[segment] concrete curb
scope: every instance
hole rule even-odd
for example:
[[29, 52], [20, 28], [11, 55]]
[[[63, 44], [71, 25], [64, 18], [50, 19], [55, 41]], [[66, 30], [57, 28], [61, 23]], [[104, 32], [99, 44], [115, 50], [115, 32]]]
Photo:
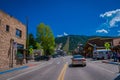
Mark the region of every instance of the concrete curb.
[[102, 63], [114, 64], [115, 65], [120, 65], [120, 63], [116, 62], [106, 61], [102, 61]]
[[8, 70], [7, 70], [0, 72], [0, 76], [2, 74], [9, 73], [15, 71], [24, 69], [30, 67], [28, 66], [24, 66], [16, 68], [15, 68]]
[[[0, 75], [5, 74], [5, 73], [10, 73], [10, 72], [17, 71], [17, 70], [21, 70], [29, 67], [37, 66], [39, 63], [34, 63], [34, 62], [31, 63], [30, 61], [28, 64], [25, 64], [25, 65], [16, 68], [13, 68], [8, 70], [5, 70], [5, 71], [0, 71]], [[41, 62], [40, 63], [41, 63]]]

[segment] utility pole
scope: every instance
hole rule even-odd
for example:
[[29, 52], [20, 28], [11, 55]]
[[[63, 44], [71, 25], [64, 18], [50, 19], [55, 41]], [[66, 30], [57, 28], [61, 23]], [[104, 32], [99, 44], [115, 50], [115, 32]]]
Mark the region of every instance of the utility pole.
[[26, 56], [26, 63], [28, 63], [28, 58], [27, 58], [29, 53], [28, 48], [29, 50], [29, 42], [28, 29], [28, 17], [26, 17], [26, 47], [27, 51]]

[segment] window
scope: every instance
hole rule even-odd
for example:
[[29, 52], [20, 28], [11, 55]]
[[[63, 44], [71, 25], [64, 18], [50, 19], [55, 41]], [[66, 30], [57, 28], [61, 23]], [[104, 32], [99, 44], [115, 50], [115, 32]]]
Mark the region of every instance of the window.
[[0, 25], [1, 27], [1, 22], [2, 22], [0, 18]]
[[6, 25], [6, 30], [8, 33], [10, 29], [9, 25]]
[[16, 37], [21, 37], [22, 35], [22, 31], [18, 29], [16, 29]]
[[18, 44], [17, 42], [17, 48], [20, 49], [24, 49], [24, 45], [22, 44]]

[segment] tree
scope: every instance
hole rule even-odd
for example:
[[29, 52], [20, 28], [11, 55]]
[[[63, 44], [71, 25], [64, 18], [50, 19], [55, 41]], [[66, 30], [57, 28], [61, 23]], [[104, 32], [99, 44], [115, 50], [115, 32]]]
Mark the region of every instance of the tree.
[[42, 47], [40, 43], [36, 42], [36, 49], [42, 49]]
[[44, 52], [42, 47], [40, 43], [36, 42], [36, 49], [41, 51], [41, 54], [44, 55]]
[[43, 48], [45, 56], [46, 55], [50, 55], [54, 52], [55, 42], [54, 36], [52, 32], [52, 31], [49, 26], [44, 24], [45, 23], [41, 23], [37, 28], [37, 40], [40, 44], [41, 43], [42, 48]]
[[34, 34], [29, 34], [29, 48], [31, 45], [33, 49], [36, 49], [36, 41], [33, 35]]

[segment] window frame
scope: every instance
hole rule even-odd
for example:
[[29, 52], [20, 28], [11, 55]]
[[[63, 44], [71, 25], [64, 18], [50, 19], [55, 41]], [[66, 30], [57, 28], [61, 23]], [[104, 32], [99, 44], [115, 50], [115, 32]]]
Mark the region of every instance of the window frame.
[[6, 32], [9, 32], [10, 31], [10, 27], [11, 26], [7, 25], [5, 27]]
[[16, 37], [17, 37], [21, 38], [22, 36], [22, 31], [20, 29], [16, 28]]

